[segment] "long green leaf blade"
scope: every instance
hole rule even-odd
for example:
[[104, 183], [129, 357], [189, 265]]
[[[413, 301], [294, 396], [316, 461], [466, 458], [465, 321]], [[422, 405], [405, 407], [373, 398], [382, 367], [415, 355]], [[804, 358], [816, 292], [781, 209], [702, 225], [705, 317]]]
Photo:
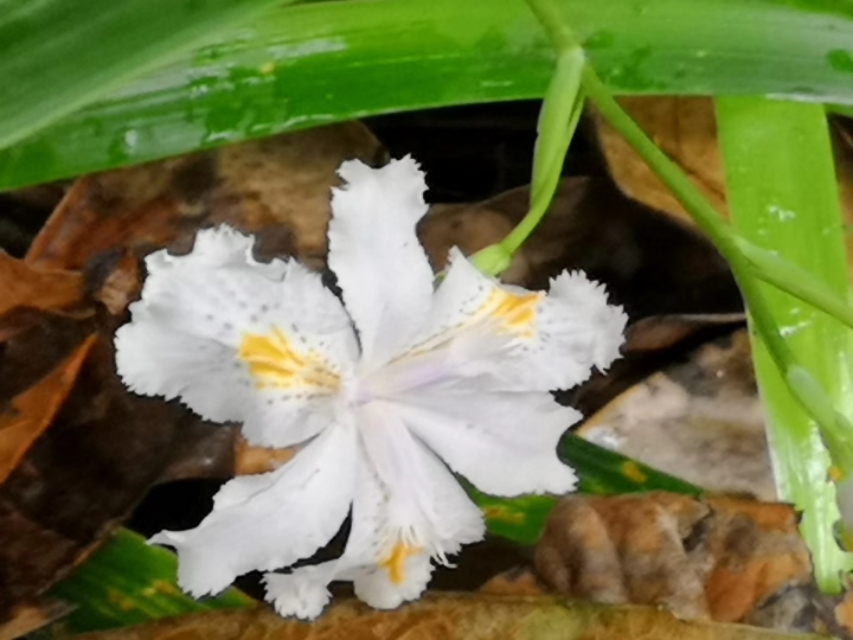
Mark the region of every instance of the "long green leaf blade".
[[177, 567], [177, 557], [165, 549], [147, 544], [141, 536], [122, 528], [90, 558], [67, 578], [56, 585], [50, 595], [73, 604], [77, 609], [64, 621], [69, 631], [76, 633], [138, 624], [149, 620], [217, 609], [245, 608], [256, 605], [256, 601], [233, 588], [216, 597], [197, 600], [183, 593], [174, 583]]
[[[475, 102], [541, 97], [553, 68], [554, 52], [524, 2], [495, 2], [488, 0], [374, 0], [310, 4], [273, 9], [249, 25], [225, 34], [85, 109], [0, 154], [0, 190], [140, 162], [269, 134], [380, 113]], [[719, 94], [787, 94], [815, 100], [853, 103], [853, 6], [849, 2], [766, 0], [618, 0], [558, 0], [598, 72], [619, 93]], [[63, 65], [78, 65], [81, 73], [99, 74], [96, 63], [69, 55]], [[5, 106], [17, 118], [27, 118], [26, 108]], [[168, 0], [131, 0], [157, 7]], [[92, 7], [109, 4], [112, 0], [98, 0]]]
[[282, 3], [275, 0], [39, 0], [1, 0], [0, 13], [0, 147], [5, 147], [117, 88], [120, 83], [151, 69], [190, 49], [224, 28], [231, 28], [264, 8]]
[[[718, 126], [726, 174], [727, 193], [734, 226], [746, 239], [793, 262], [825, 282], [843, 300], [849, 299], [848, 275], [842, 223], [831, 150], [824, 110], [820, 106], [774, 101], [761, 98], [722, 98], [717, 101]], [[833, 524], [838, 518], [834, 487], [828, 480], [829, 457], [814, 424], [794, 399], [762, 343], [754, 340], [755, 365], [767, 417], [767, 425], [780, 496], [804, 511], [801, 528], [812, 553], [818, 582], [823, 589], [838, 591], [840, 570], [850, 569], [850, 558], [840, 550], [833, 537]], [[799, 362], [819, 381], [837, 408], [849, 417], [853, 409], [853, 344], [850, 331], [837, 320], [780, 291], [763, 286], [771, 312]]]

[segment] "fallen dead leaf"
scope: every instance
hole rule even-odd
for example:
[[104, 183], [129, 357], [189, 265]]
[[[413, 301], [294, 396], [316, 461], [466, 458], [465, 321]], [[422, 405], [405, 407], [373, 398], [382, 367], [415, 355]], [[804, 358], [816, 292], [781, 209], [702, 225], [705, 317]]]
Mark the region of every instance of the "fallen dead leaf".
[[834, 609], [842, 599], [821, 595], [814, 585], [809, 553], [799, 535], [797, 517], [790, 505], [766, 503], [739, 496], [710, 496], [698, 499], [657, 492], [648, 494], [605, 497], [571, 496], [562, 499], [550, 516], [536, 551], [536, 569], [544, 583], [563, 596], [613, 604], [631, 603], [664, 606], [680, 618], [781, 626], [789, 630], [833, 631], [848, 639], [853, 629], [840, 627], [841, 615]]
[[787, 638], [816, 639], [813, 635], [792, 635], [739, 625], [684, 622], [664, 611], [648, 607], [615, 607], [573, 602], [547, 596], [532, 597], [454, 594], [450, 595], [432, 595], [393, 611], [376, 611], [352, 600], [331, 606], [322, 617], [310, 624], [281, 618], [268, 610], [213, 612], [168, 620], [106, 632], [75, 636], [81, 640], [231, 640], [320, 640], [430, 640], [434, 639], [483, 640], [617, 640], [770, 640]]
[[8, 255], [0, 250], [0, 316], [18, 307], [26, 307], [57, 312], [66, 310], [80, 303], [83, 292], [83, 279], [81, 273], [58, 269], [36, 268]]
[[70, 613], [73, 607], [58, 601], [50, 600], [35, 606], [22, 606], [12, 612], [11, 619], [5, 622], [0, 622], [0, 640], [15, 640], [44, 627]]
[[[755, 381], [748, 335], [744, 327], [715, 338], [689, 350], [676, 360], [658, 364], [642, 378], [590, 415], [577, 432], [581, 437], [714, 492], [749, 492], [762, 500], [774, 500], [776, 496], [764, 426], [764, 416]], [[588, 410], [591, 387], [589, 392], [579, 398], [580, 404]]]
[[[32, 603], [98, 545], [105, 536], [126, 517], [172, 462], [182, 440], [193, 434], [193, 425], [200, 421], [176, 404], [129, 394], [115, 374], [111, 338], [99, 335], [88, 351], [67, 397], [55, 413], [49, 428], [36, 439], [0, 487], [0, 619], [6, 617], [14, 606]], [[0, 364], [9, 364], [5, 356]]]
[[[621, 105], [662, 150], [683, 169], [694, 184], [719, 212], [727, 216], [724, 175], [717, 139], [714, 105], [712, 99], [701, 97], [624, 97], [619, 100]], [[626, 195], [657, 210], [665, 212], [685, 223], [692, 225], [692, 219], [669, 191], [627, 142], [603, 118], [593, 112], [598, 139], [612, 177]]]
[[26, 257], [30, 264], [51, 268], [82, 269], [98, 255], [127, 248], [141, 254], [167, 246], [177, 251], [188, 251], [197, 229], [226, 222], [244, 231], [259, 234], [259, 258], [292, 254], [317, 267], [324, 262], [329, 205], [330, 188], [338, 183], [335, 171], [343, 160], [358, 158], [372, 165], [385, 160], [386, 152], [368, 129], [356, 121], [292, 133], [136, 167], [84, 177], [74, 184], [33, 243]]
[[[714, 104], [712, 99], [703, 97], [626, 97], [620, 99], [620, 104], [665, 153], [682, 168], [693, 183], [724, 217], [728, 217], [723, 166], [717, 138]], [[670, 192], [623, 138], [595, 113], [593, 117], [599, 143], [611, 175], [625, 194], [653, 208], [667, 213], [681, 222], [693, 226], [692, 219]], [[843, 216], [848, 225], [853, 223], [853, 121], [839, 117], [831, 121], [831, 131]], [[853, 256], [853, 240], [848, 237], [848, 255]], [[853, 272], [853, 257], [849, 261]]]
[[71, 356], [61, 363], [43, 379], [14, 398], [11, 403], [0, 416], [0, 484], [2, 484], [30, 447], [51, 423], [74, 383], [84, 361], [95, 342], [95, 336], [89, 336], [74, 352]]

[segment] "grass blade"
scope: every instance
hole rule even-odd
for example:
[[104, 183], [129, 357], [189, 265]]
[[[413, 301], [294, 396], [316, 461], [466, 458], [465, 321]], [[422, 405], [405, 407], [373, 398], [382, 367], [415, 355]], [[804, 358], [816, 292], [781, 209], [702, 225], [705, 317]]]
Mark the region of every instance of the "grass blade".
[[[821, 106], [743, 97], [717, 99], [718, 131], [725, 165], [728, 200], [734, 227], [747, 240], [760, 247], [773, 250], [826, 283], [842, 299], [849, 300], [848, 271], [831, 149], [824, 110]], [[755, 367], [767, 416], [768, 432], [781, 499], [792, 501], [804, 513], [801, 528], [812, 553], [819, 585], [830, 592], [840, 589], [839, 571], [850, 568], [850, 558], [838, 548], [833, 536], [833, 524], [838, 518], [834, 486], [828, 479], [828, 455], [815, 426], [793, 398], [763, 344], [756, 340], [754, 344]], [[818, 380], [837, 408], [848, 417], [852, 415], [853, 334], [839, 321], [770, 286], [762, 285], [771, 313], [799, 362]]]

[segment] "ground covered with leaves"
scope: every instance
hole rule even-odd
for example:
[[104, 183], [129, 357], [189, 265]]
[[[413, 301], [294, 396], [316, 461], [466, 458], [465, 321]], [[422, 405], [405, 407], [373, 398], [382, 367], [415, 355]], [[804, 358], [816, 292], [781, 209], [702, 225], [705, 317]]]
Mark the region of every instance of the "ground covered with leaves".
[[[605, 285], [631, 318], [622, 358], [608, 373], [557, 395], [587, 416], [560, 448], [581, 478], [581, 494], [508, 503], [480, 496], [492, 536], [462, 552], [455, 570], [440, 570], [426, 600], [384, 614], [350, 603], [344, 590], [325, 616], [312, 625], [282, 620], [251, 599], [259, 594], [257, 576], [249, 575], [219, 600], [194, 604], [173, 586], [174, 562], [166, 551], [136, 543], [134, 554], [159, 553], [137, 581], [125, 554], [109, 555], [116, 544], [129, 544], [124, 526], [145, 534], [197, 525], [221, 482], [235, 475], [265, 472], [285, 463], [293, 452], [249, 447], [234, 426], [212, 425], [178, 404], [132, 395], [114, 373], [113, 332], [127, 320], [127, 306], [138, 297], [145, 274], [142, 259], [156, 249], [187, 252], [197, 231], [222, 222], [258, 236], [258, 259], [290, 255], [325, 274], [330, 193], [340, 161], [356, 158], [374, 166], [411, 152], [428, 174], [431, 209], [419, 232], [436, 271], [454, 244], [468, 255], [504, 237], [525, 213], [538, 103], [515, 103], [382, 117], [280, 136], [0, 196], [0, 344], [0, 636], [93, 631], [91, 638], [327, 638], [478, 637], [535, 638], [780, 638], [757, 628], [853, 637], [853, 599], [820, 595], [812, 580], [810, 558], [797, 530], [797, 514], [775, 498], [741, 301], [727, 265], [629, 149], [592, 116], [571, 149], [558, 193], [544, 221], [504, 274], [504, 281], [537, 289], [563, 269], [581, 269]], [[625, 103], [641, 123], [722, 210], [726, 206], [710, 102], [702, 100], [646, 99]], [[833, 125], [846, 216], [853, 219], [853, 155], [849, 122], [839, 119]], [[340, 553], [338, 538], [322, 554]], [[132, 622], [143, 626], [105, 630]]]

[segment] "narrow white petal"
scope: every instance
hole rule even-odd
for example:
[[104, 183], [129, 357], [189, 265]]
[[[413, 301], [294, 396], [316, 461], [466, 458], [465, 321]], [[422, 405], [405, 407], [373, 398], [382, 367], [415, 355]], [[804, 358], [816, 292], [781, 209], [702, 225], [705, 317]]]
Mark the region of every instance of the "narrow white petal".
[[267, 571], [291, 565], [298, 560], [312, 555], [335, 535], [348, 512], [352, 501], [357, 459], [355, 431], [351, 426], [336, 426], [327, 430], [297, 454], [295, 458], [279, 470], [251, 478], [239, 478], [229, 482], [215, 500], [214, 509], [196, 529], [178, 532], [164, 531], [151, 538], [150, 542], [173, 546], [179, 554], [178, 582], [181, 588], [195, 596], [218, 592], [230, 584], [234, 578], [251, 570]]
[[363, 356], [373, 367], [378, 367], [407, 347], [420, 326], [429, 308], [433, 289], [433, 273], [415, 232], [416, 225], [427, 210], [423, 195], [426, 188], [423, 174], [413, 159], [407, 157], [375, 170], [356, 160], [343, 163], [338, 173], [348, 184], [332, 192], [332, 217], [329, 227], [329, 264], [337, 276], [346, 306], [358, 330]]
[[341, 376], [351, 369], [359, 351], [348, 315], [336, 297], [322, 285], [319, 275], [307, 271], [296, 262], [259, 264], [251, 257], [251, 239], [225, 228], [199, 233], [194, 251], [186, 256], [172, 256], [162, 250], [148, 258], [149, 273], [140, 301], [131, 305], [132, 321], [116, 332], [117, 370], [130, 389], [140, 394], [178, 398], [207, 420], [244, 422], [244, 435], [255, 445], [288, 446], [314, 436], [330, 422]]
[[388, 491], [388, 527], [403, 533], [403, 541], [414, 547], [422, 547], [439, 557], [457, 552], [461, 545], [480, 540], [485, 531], [480, 511], [471, 501], [457, 481], [437, 457], [410, 433], [396, 405], [388, 402], [375, 401], [360, 407], [358, 415], [361, 437], [369, 458], [374, 465], [379, 478]]
[[442, 385], [398, 396], [396, 409], [410, 428], [455, 471], [463, 475], [482, 491], [493, 495], [512, 496], [527, 493], [566, 493], [576, 486], [576, 477], [572, 469], [558, 460], [556, 449], [561, 435], [582, 416], [575, 409], [559, 406], [548, 392], [514, 392], [492, 393], [477, 388], [478, 382], [489, 383], [489, 379], [472, 379], [461, 383]]

